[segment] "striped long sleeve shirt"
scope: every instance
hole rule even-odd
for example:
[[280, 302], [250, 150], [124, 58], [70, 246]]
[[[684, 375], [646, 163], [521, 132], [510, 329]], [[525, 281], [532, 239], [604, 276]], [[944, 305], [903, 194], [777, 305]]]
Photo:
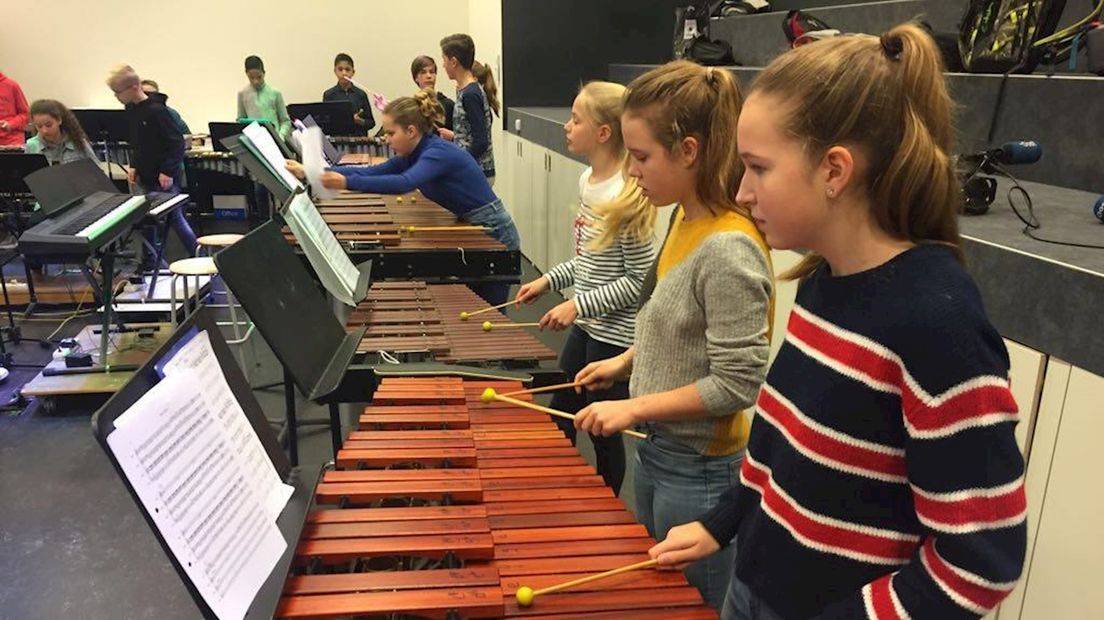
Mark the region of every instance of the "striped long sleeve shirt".
[[975, 618], [985, 615], [1010, 593], [1021, 573], [1026, 543], [1026, 502], [1023, 485], [1023, 462], [1013, 434], [1018, 412], [1009, 387], [1007, 350], [985, 315], [978, 290], [947, 247], [927, 244], [906, 251], [880, 267], [854, 275], [833, 278], [824, 265], [800, 286], [783, 345], [760, 393], [740, 480], [701, 521], [722, 545], [736, 537], [736, 576], [776, 611], [788, 618]]
[[600, 235], [600, 222], [592, 206], [611, 201], [617, 197], [625, 183], [620, 173], [599, 183], [589, 183], [592, 168], [587, 168], [580, 177], [580, 204], [575, 220], [575, 256], [570, 260], [555, 266], [546, 273], [552, 289], [557, 291], [573, 286], [578, 314], [577, 324], [592, 337], [600, 341], [627, 348], [633, 344], [638, 299], [646, 275], [654, 258], [654, 248], [651, 240], [637, 240], [625, 233], [620, 236], [619, 241], [600, 251], [589, 250], [589, 244]]

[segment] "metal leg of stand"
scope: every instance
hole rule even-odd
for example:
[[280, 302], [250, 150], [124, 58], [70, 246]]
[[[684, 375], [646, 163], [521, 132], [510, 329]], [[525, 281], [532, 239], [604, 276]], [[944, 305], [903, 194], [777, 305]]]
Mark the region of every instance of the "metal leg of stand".
[[294, 467], [298, 466], [298, 425], [296, 419], [296, 411], [294, 387], [292, 378], [287, 368], [285, 366], [284, 373], [285, 406], [287, 425], [287, 431], [289, 458], [291, 465]]
[[100, 367], [109, 368], [107, 352], [111, 322], [113, 285], [112, 279], [114, 256], [110, 247], [101, 261], [101, 270], [104, 278], [103, 297], [103, 316], [100, 349]]
[[[164, 248], [167, 242], [168, 229], [170, 224], [167, 217], [159, 230], [160, 238], [160, 243], [158, 243], [155, 251], [156, 257], [153, 273], [151, 277], [146, 295], [146, 301], [151, 300], [155, 290], [156, 284], [164, 262]], [[164, 267], [169, 267], [165, 263]]]
[[334, 459], [336, 460], [338, 451], [342, 443], [342, 433], [340, 413], [338, 404], [332, 401], [329, 405], [329, 410], [331, 439]]

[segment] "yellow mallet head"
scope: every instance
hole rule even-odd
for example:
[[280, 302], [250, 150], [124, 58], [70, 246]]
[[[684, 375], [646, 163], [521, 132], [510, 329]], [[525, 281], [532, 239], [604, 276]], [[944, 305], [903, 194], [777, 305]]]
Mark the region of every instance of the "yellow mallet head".
[[534, 592], [531, 587], [523, 586], [516, 591], [516, 600], [521, 607], [528, 607], [532, 605], [534, 598]]
[[465, 321], [469, 319], [470, 318], [470, 314], [468, 312], [464, 311], [460, 313], [460, 320]]
[[489, 403], [495, 400], [496, 394], [495, 390], [492, 388], [486, 388], [481, 395], [481, 401], [484, 403]]
[[397, 196], [397, 202], [398, 204], [402, 204], [403, 203], [403, 199], [400, 195], [398, 198]]
[[483, 331], [488, 332], [492, 330], [493, 328], [493, 324], [489, 321], [485, 321], [482, 325], [482, 327]]

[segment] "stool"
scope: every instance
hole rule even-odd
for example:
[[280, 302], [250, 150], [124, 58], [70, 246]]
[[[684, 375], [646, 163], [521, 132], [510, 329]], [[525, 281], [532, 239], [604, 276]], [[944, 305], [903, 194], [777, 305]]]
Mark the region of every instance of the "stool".
[[[175, 330], [177, 323], [177, 315], [176, 308], [178, 279], [183, 279], [183, 292], [184, 320], [190, 315], [187, 305], [189, 296], [188, 277], [195, 277], [194, 310], [199, 308], [201, 287], [200, 276], [209, 276], [212, 281], [219, 272], [212, 256], [199, 256], [175, 261], [169, 265], [169, 269], [172, 275], [170, 283], [171, 292], [170, 301], [171, 324]], [[230, 290], [227, 288], [227, 306], [231, 317], [231, 322], [215, 322], [220, 327], [230, 325], [234, 333], [234, 339], [226, 341], [228, 345], [241, 345], [250, 338], [255, 328], [254, 324], [246, 317], [245, 321], [239, 321], [237, 314], [239, 307]], [[243, 372], [248, 379], [248, 369], [241, 348], [238, 347], [238, 356]], [[248, 326], [243, 336], [240, 329], [243, 324]], [[208, 304], [209, 307], [222, 307], [222, 305]]]
[[220, 249], [232, 245], [243, 238], [244, 235], [232, 233], [225, 233], [223, 234], [217, 234], [205, 235], [197, 238], [196, 256], [202, 256], [205, 248], [208, 256]]

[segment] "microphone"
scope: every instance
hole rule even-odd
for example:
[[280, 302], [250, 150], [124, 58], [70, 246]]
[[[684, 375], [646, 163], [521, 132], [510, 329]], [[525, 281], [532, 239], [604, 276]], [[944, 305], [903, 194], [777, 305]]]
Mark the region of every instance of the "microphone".
[[1042, 157], [1042, 148], [1036, 141], [1017, 141], [1005, 143], [1001, 147], [984, 152], [996, 163], [1007, 165], [1019, 165], [1037, 163]]
[[1101, 195], [1096, 201], [1093, 206], [1093, 212], [1096, 217], [1104, 224], [1104, 195]]

